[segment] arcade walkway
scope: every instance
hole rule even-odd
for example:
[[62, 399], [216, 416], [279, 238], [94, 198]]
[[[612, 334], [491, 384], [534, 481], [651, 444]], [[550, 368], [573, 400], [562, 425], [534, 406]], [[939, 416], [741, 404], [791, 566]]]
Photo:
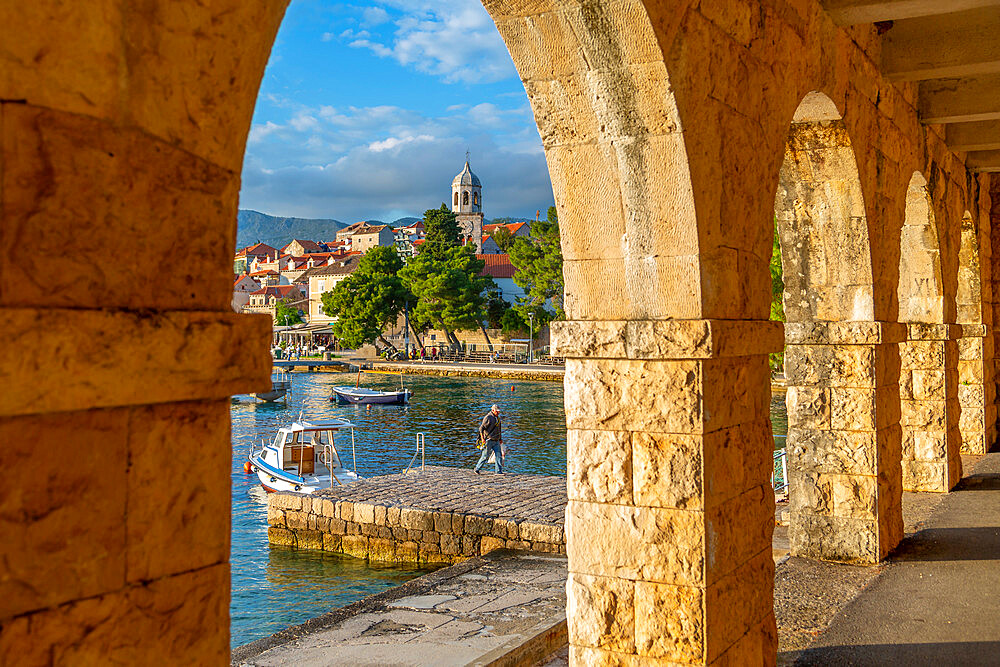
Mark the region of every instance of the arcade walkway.
[[927, 665], [1000, 665], [1000, 453], [987, 454], [967, 472], [959, 487], [940, 502], [921, 531], [906, 538], [892, 555], [889, 566], [869, 587], [835, 617], [829, 628], [798, 658], [797, 665], [906, 665], [912, 667]]

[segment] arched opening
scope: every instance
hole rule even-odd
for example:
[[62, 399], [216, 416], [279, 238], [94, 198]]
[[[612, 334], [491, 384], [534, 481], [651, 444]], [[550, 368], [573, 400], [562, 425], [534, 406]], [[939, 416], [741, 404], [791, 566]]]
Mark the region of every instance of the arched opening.
[[457, 192], [455, 192], [453, 198], [453, 203], [456, 208], [459, 204], [459, 197]]
[[789, 535], [792, 555], [851, 562], [879, 562], [902, 535], [898, 459], [899, 435], [878, 407], [884, 384], [895, 385], [883, 378], [878, 356], [886, 354], [884, 328], [874, 321], [873, 286], [867, 217], [852, 142], [835, 104], [825, 95], [815, 92], [807, 95], [797, 110], [790, 128], [775, 201], [775, 216], [782, 259], [786, 342], [785, 359], [790, 518]]
[[462, 205], [466, 207], [469, 203], [469, 193], [468, 191], [464, 191], [462, 195]]
[[480, 206], [479, 205], [479, 194], [478, 192], [473, 194], [473, 202], [476, 207]]
[[907, 325], [907, 339], [900, 343], [900, 402], [902, 487], [906, 491], [948, 491], [961, 477], [960, 443], [956, 379], [957, 344], [953, 341], [957, 333], [944, 323], [944, 295], [937, 225], [932, 201], [924, 176], [916, 171], [907, 188], [904, 223], [901, 232], [898, 288], [899, 320]]
[[985, 361], [988, 357], [987, 329], [983, 322], [982, 277], [980, 253], [979, 227], [970, 211], [965, 211], [961, 221], [961, 229], [956, 300], [957, 322], [961, 327], [961, 337], [958, 342], [958, 399], [960, 408], [959, 425], [963, 451], [974, 454], [985, 454], [992, 438], [987, 426], [995, 422], [994, 384]]

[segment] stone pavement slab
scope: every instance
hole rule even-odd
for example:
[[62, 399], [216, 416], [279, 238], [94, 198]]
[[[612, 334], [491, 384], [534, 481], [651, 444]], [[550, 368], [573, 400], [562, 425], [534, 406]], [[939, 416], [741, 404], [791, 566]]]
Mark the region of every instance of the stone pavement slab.
[[797, 660], [798, 665], [991, 665], [1000, 664], [1000, 603], [996, 594], [1000, 591], [1000, 453], [986, 454], [952, 493], [943, 496], [919, 531], [905, 538], [882, 573], [832, 620], [828, 627]]
[[504, 551], [496, 552], [441, 570], [267, 638], [236, 649], [232, 657], [233, 665], [259, 666], [380, 665], [486, 665], [517, 651], [535, 651], [540, 659], [566, 644], [565, 601], [566, 560], [564, 556]]
[[336, 500], [432, 511], [484, 515], [553, 524], [563, 524], [567, 500], [566, 479], [561, 477], [521, 474], [496, 475], [490, 468], [477, 475], [470, 469], [437, 466], [428, 466], [410, 472], [384, 475], [321, 491], [314, 495]]

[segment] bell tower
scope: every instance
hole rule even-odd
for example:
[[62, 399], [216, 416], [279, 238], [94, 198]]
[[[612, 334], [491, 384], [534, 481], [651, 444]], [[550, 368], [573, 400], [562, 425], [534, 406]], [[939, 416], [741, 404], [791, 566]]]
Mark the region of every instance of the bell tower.
[[484, 217], [482, 210], [482, 188], [480, 180], [471, 170], [467, 153], [467, 158], [463, 169], [452, 181], [452, 210], [455, 214], [459, 227], [464, 238], [475, 244], [477, 253], [482, 253], [482, 237]]

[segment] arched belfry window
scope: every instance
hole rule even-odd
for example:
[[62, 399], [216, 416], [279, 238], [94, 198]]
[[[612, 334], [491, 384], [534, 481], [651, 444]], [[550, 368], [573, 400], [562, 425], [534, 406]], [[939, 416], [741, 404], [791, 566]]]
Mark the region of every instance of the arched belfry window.
[[474, 193], [473, 197], [473, 201], [474, 205], [479, 206], [480, 202], [479, 201], [479, 195], [478, 193]]
[[463, 192], [462, 204], [464, 205], [468, 205], [469, 203], [469, 195], [468, 191], [464, 191], [466, 192]]
[[459, 196], [457, 192], [455, 192], [454, 195], [454, 206], [458, 206], [459, 200]]

